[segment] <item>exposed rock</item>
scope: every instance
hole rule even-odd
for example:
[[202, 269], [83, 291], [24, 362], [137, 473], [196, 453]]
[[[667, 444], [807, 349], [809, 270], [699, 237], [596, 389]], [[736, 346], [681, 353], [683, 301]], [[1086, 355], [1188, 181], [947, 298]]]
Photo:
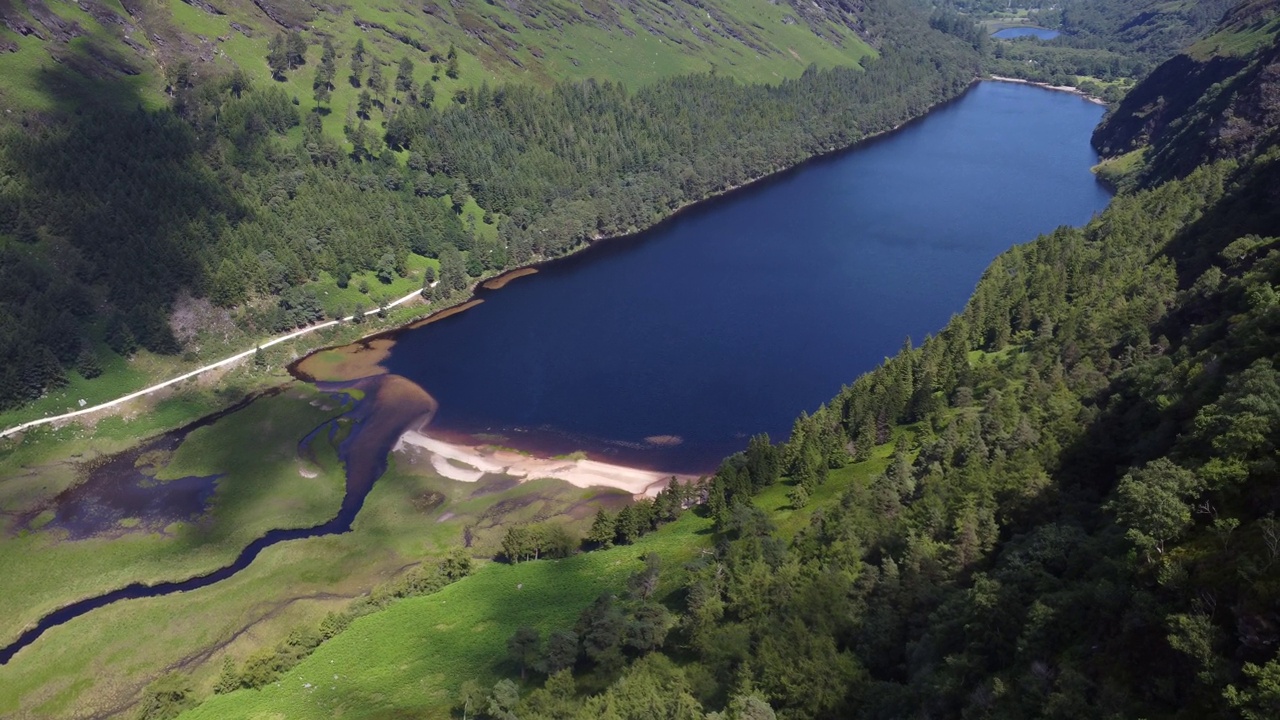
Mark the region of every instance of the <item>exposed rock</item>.
[[429, 51], [429, 46], [417, 38], [395, 30], [379, 22], [363, 20], [357, 16], [353, 18], [353, 24], [358, 27], [367, 31], [372, 30], [379, 30], [396, 41], [424, 52]]
[[27, 10], [50, 34], [53, 39], [63, 43], [68, 42], [74, 38], [83, 36], [87, 33], [78, 23], [66, 20], [52, 12], [42, 0], [27, 0]]
[[226, 14], [220, 9], [204, 0], [182, 0], [184, 3], [201, 10], [211, 15], [221, 16]]
[[0, 0], [0, 19], [9, 31], [24, 36], [33, 36], [44, 41], [44, 36], [11, 4], [10, 0]]

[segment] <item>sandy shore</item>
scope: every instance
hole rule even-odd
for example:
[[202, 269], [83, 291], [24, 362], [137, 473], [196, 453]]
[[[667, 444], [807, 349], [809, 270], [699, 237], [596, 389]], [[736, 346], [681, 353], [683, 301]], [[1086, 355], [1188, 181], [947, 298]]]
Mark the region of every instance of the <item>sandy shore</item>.
[[989, 79], [995, 81], [1030, 85], [1056, 91], [1065, 92], [1077, 95], [1090, 102], [1101, 105], [1108, 106], [1107, 102], [1097, 97], [1088, 94], [1078, 88], [1071, 86], [1062, 86], [1016, 78], [995, 75], [991, 75]]
[[579, 487], [603, 486], [623, 490], [637, 496], [655, 496], [674, 476], [682, 481], [696, 479], [695, 476], [656, 472], [586, 459], [555, 459], [531, 457], [508, 450], [450, 443], [429, 436], [417, 430], [409, 430], [402, 435], [394, 450], [401, 451], [407, 446], [414, 446], [430, 453], [432, 466], [442, 476], [462, 482], [476, 482], [485, 474], [503, 474], [526, 480], [545, 478], [559, 479]]

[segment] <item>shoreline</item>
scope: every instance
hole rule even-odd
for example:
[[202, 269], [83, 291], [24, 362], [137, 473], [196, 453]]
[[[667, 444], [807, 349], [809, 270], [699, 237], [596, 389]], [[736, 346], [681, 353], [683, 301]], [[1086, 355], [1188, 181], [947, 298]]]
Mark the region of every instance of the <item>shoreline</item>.
[[1076, 95], [1089, 102], [1103, 106], [1108, 107], [1108, 103], [1100, 98], [1089, 94], [1073, 86], [1065, 85], [1053, 85], [1048, 83], [997, 75], [990, 75], [987, 79], [991, 81], [1029, 85], [1053, 91], [1064, 92]]
[[[313, 384], [319, 379], [301, 367], [306, 361], [324, 352], [384, 340], [390, 341], [382, 350], [389, 350], [398, 334], [464, 311], [480, 301], [479, 292], [497, 290], [486, 288], [486, 284], [497, 279], [500, 287], [519, 277], [536, 273], [546, 265], [576, 257], [607, 240], [625, 240], [650, 232], [674, 220], [682, 213], [709, 202], [725, 198], [750, 186], [800, 170], [807, 164], [858, 148], [864, 144], [884, 138], [924, 119], [938, 109], [963, 97], [985, 78], [975, 77], [963, 91], [932, 104], [922, 112], [882, 131], [865, 135], [850, 143], [820, 150], [791, 165], [776, 168], [747, 180], [712, 192], [702, 198], [683, 202], [646, 227], [617, 235], [593, 236], [563, 255], [540, 259], [477, 278], [463, 299], [396, 325], [374, 330], [349, 341], [298, 351], [299, 355], [284, 368], [291, 378]], [[231, 366], [254, 355], [256, 350], [292, 340], [319, 330], [350, 322], [353, 317], [314, 324], [262, 342], [245, 351], [105, 402], [55, 415], [49, 415], [0, 429], [0, 438], [19, 435], [30, 428], [48, 424], [58, 426], [66, 421], [117, 408], [131, 400], [148, 395], [218, 368]], [[422, 298], [415, 292], [390, 302], [387, 308], [413, 304]], [[375, 316], [382, 309], [372, 309], [363, 313], [367, 317]]]
[[647, 470], [583, 458], [541, 458], [502, 448], [449, 442], [429, 436], [421, 426], [403, 432], [391, 452], [421, 451], [428, 454], [433, 468], [439, 475], [456, 481], [474, 483], [487, 474], [508, 475], [522, 482], [546, 478], [558, 479], [580, 488], [605, 487], [625, 491], [636, 497], [653, 497], [674, 478], [682, 482], [697, 480], [698, 476]]
[[[463, 312], [483, 302], [482, 293], [499, 291], [515, 279], [539, 273], [549, 265], [574, 259], [604, 243], [631, 240], [675, 221], [680, 215], [712, 202], [723, 200], [756, 184], [769, 181], [800, 170], [808, 164], [857, 149], [867, 143], [882, 140], [924, 119], [942, 107], [959, 100], [982, 82], [997, 78], [975, 77], [960, 93], [931, 105], [920, 114], [909, 118], [885, 130], [865, 135], [848, 144], [823, 149], [794, 164], [774, 169], [762, 174], [712, 192], [703, 198], [683, 201], [646, 227], [615, 235], [594, 235], [562, 255], [542, 258], [476, 278], [463, 298], [407, 322], [374, 331], [348, 342], [316, 348], [305, 353], [287, 365], [286, 370], [293, 378], [304, 382], [313, 383], [318, 380], [302, 367], [310, 359], [322, 353], [377, 341], [390, 341], [385, 347], [388, 352], [398, 335]], [[347, 381], [359, 378], [324, 378], [328, 381]], [[1012, 81], [1033, 84], [1027, 81]]]

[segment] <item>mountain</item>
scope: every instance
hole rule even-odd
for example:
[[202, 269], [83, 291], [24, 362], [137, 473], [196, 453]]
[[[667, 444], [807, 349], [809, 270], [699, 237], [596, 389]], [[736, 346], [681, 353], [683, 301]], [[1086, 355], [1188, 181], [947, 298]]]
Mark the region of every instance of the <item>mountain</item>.
[[1097, 130], [1092, 141], [1104, 156], [1113, 157], [1141, 151], [1143, 164], [1135, 179], [1146, 185], [1186, 175], [1201, 164], [1223, 159], [1239, 159], [1257, 154], [1259, 148], [1274, 142], [1280, 122], [1280, 53], [1275, 46], [1280, 30], [1280, 10], [1275, 2], [1259, 0], [1243, 3], [1227, 13], [1215, 31], [1157, 69], [1149, 78], [1129, 93]]
[[[53, 109], [57, 104], [42, 87], [54, 70], [70, 69], [81, 88], [106, 79], [125, 80], [158, 104], [165, 88], [187, 75], [202, 76], [236, 67], [264, 82], [274, 75], [266, 62], [277, 35], [299, 33], [298, 56], [277, 79], [289, 94], [310, 101], [313, 68], [326, 38], [344, 52], [361, 39], [377, 63], [394, 64], [405, 58], [433, 72], [446, 100], [455, 88], [479, 85], [481, 80], [526, 82], [546, 86], [560, 80], [592, 78], [620, 80], [638, 86], [668, 75], [715, 70], [740, 79], [772, 82], [799, 75], [810, 63], [823, 67], [848, 64], [871, 52], [868, 31], [860, 15], [865, 3], [749, 0], [677, 1], [636, 0], [623, 3], [577, 0], [485, 2], [478, 0], [380, 4], [361, 0], [337, 5], [296, 0], [222, 0], [156, 3], [89, 0], [80, 3], [4, 0], [0, 8], [0, 98], [10, 109]], [[451, 49], [458, 52], [456, 78], [445, 74]]]
[[[965, 310], [941, 334], [885, 362], [812, 416], [801, 416], [773, 471], [751, 451], [724, 463], [709, 493], [718, 552], [691, 567], [667, 653], [678, 667], [642, 660], [582, 705], [578, 718], [611, 708], [625, 718], [642, 682], [669, 696], [700, 693], [716, 677], [729, 717], [1029, 717], [1270, 718], [1280, 711], [1280, 622], [1275, 564], [1280, 557], [1280, 469], [1275, 461], [1280, 438], [1280, 246], [1276, 237], [1280, 176], [1273, 98], [1275, 3], [1250, 3], [1228, 15], [1207, 39], [1156, 69], [1098, 131], [1103, 145], [1152, 114], [1143, 98], [1180, 97], [1182, 113], [1169, 109], [1142, 128], [1154, 162], [1110, 208], [1082, 229], [1064, 228], [1006, 253], [992, 264]], [[797, 508], [832, 482], [846, 483], [837, 502], [822, 505], [800, 530], [773, 527], [782, 485]], [[887, 468], [861, 484], [834, 469], [888, 452]], [[522, 704], [520, 717], [556, 717], [539, 713], [563, 682], [557, 679]], [[1235, 69], [1217, 79], [1184, 72], [1188, 62]]]

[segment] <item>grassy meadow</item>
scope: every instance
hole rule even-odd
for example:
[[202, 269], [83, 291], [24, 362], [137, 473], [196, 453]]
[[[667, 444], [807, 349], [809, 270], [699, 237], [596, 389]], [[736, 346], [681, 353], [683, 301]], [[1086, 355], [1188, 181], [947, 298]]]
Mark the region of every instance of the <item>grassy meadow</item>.
[[[663, 571], [659, 595], [672, 602], [683, 582], [683, 566], [711, 546], [711, 522], [696, 512], [687, 512], [676, 522], [662, 527], [632, 545], [585, 553], [563, 560], [541, 560], [514, 565], [487, 563], [471, 576], [428, 596], [399, 600], [383, 611], [359, 619], [276, 682], [257, 690], [242, 690], [213, 697], [181, 718], [360, 718], [399, 717], [448, 718], [461, 683], [472, 679], [484, 686], [516, 674], [506, 658], [506, 641], [521, 626], [535, 627], [543, 634], [572, 626], [580, 612], [601, 593], [622, 591], [627, 577], [643, 567], [642, 556], [653, 552], [661, 556]], [[815, 512], [838, 501], [843, 491], [856, 483], [867, 483], [886, 466], [893, 444], [880, 446], [871, 460], [834, 470], [802, 510], [793, 508], [785, 497], [793, 485], [787, 480], [764, 491], [755, 500], [785, 532], [793, 533], [807, 525]]]
[[[470, 528], [473, 556], [482, 560], [496, 554], [506, 524], [557, 518], [584, 532], [598, 505], [617, 506], [628, 496], [602, 488], [583, 490], [559, 481], [542, 480], [519, 484], [506, 477], [488, 476], [475, 485], [439, 478], [425, 457], [411, 451], [394, 455], [390, 470], [376, 483], [350, 533], [288, 542], [268, 548], [245, 570], [223, 582], [188, 593], [114, 603], [49, 631], [0, 669], [0, 716], [64, 718], [125, 713], [154, 678], [176, 669], [188, 674], [207, 693], [227, 656], [241, 663], [251, 652], [280, 641], [295, 627], [314, 627], [327, 612], [340, 609], [378, 585], [463, 543], [464, 528]], [[311, 427], [338, 412], [311, 405], [318, 392], [293, 387], [283, 395], [266, 399], [193, 434], [174, 454], [162, 476], [205, 470], [229, 456], [257, 458], [258, 468], [249, 481], [215, 500], [207, 543], [196, 542], [197, 533], [141, 534], [68, 542], [51, 529], [4, 537], [0, 560], [21, 591], [7, 594], [5, 612], [13, 636], [24, 622], [43, 614], [29, 598], [39, 596], [47, 608], [138, 579], [175, 579], [227, 562], [252, 537], [272, 527], [311, 524], [331, 518], [341, 498], [341, 470], [332, 449], [317, 441], [317, 477], [305, 478], [292, 448]], [[235, 474], [240, 466], [228, 466], [226, 478], [250, 476]], [[232, 452], [250, 445], [266, 452]], [[43, 575], [22, 568], [44, 568]]]
[[562, 560], [544, 560], [514, 564], [488, 563], [473, 575], [429, 596], [400, 600], [385, 610], [359, 619], [279, 681], [259, 690], [243, 690], [215, 697], [182, 718], [284, 717], [295, 718], [373, 718], [397, 716], [447, 718], [459, 685], [470, 679], [488, 685], [512, 672], [504, 666], [506, 641], [520, 626], [532, 626], [544, 633], [572, 626], [581, 611], [603, 592], [621, 592], [627, 577], [644, 568], [643, 555], [655, 552], [663, 558], [662, 594], [679, 588], [682, 566], [709, 545], [710, 521], [688, 512], [680, 520], [649, 535], [633, 545], [586, 553]]
[[[62, 483], [22, 488], [11, 482], [0, 484], [9, 527], [0, 540], [0, 572], [9, 591], [0, 596], [0, 637], [11, 641], [23, 628], [60, 606], [136, 582], [153, 583], [195, 576], [229, 563], [250, 542], [270, 529], [308, 526], [323, 522], [335, 514], [343, 496], [344, 478], [333, 447], [316, 442], [316, 464], [302, 462], [296, 455], [296, 442], [311, 429], [338, 414], [342, 403], [304, 386], [293, 386], [281, 395], [262, 399], [208, 427], [194, 431], [153, 476], [157, 484], [180, 477], [220, 475], [209, 512], [196, 522], [175, 522], [156, 532], [135, 528], [147, 518], [122, 518], [117, 529], [80, 540], [69, 540], [67, 531], [48, 523], [57, 506], [56, 493]], [[88, 461], [66, 480], [78, 481], [94, 463]], [[38, 522], [15, 527], [18, 518], [35, 513]], [[35, 466], [32, 476], [47, 481], [45, 469]]]

